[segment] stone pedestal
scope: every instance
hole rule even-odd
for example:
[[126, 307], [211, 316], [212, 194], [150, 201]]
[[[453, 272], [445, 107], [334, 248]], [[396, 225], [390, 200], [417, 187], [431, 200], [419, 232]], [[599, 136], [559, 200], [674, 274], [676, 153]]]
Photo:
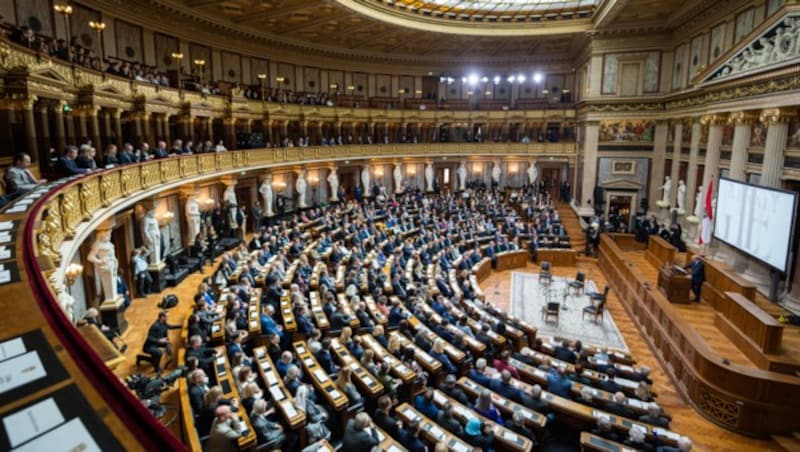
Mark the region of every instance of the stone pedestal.
[[696, 245], [698, 241], [700, 219], [693, 215], [686, 217], [684, 227], [683, 229], [686, 236], [685, 240], [689, 244]]
[[163, 261], [158, 264], [149, 266], [148, 271], [153, 281], [152, 288], [155, 291], [160, 293], [166, 288], [167, 284], [166, 278], [167, 274], [166, 269], [166, 265]]
[[112, 329], [118, 330], [119, 334], [124, 333], [129, 325], [124, 314], [124, 298], [122, 295], [118, 295], [115, 299], [104, 301], [99, 307], [102, 323]]
[[657, 207], [659, 208], [656, 216], [659, 223], [667, 224], [671, 223], [669, 203], [662, 200], [656, 202]]

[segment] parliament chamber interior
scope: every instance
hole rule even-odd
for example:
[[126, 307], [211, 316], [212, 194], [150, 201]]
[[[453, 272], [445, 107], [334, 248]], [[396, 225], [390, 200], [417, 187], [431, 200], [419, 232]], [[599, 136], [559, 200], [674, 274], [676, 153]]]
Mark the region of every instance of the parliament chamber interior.
[[0, 450], [382, 451], [799, 451], [800, 444], [800, 286], [797, 198], [800, 182], [800, 1], [782, 0], [0, 0], [0, 307]]

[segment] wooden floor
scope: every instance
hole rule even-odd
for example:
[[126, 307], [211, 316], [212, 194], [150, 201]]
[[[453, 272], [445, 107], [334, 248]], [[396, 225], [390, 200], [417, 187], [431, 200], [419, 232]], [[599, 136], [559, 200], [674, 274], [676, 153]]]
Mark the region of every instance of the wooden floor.
[[[631, 351], [640, 363], [653, 369], [652, 376], [659, 394], [658, 401], [673, 417], [672, 430], [693, 438], [695, 450], [714, 451], [783, 451], [773, 440], [759, 440], [736, 434], [715, 425], [701, 416], [676, 392], [672, 383], [664, 372], [645, 341], [640, 337], [637, 329], [612, 290], [608, 300], [608, 309]], [[130, 327], [123, 336], [130, 349], [125, 353], [127, 359], [114, 371], [118, 376], [123, 377], [135, 371], [135, 355], [140, 351], [149, 326], [155, 319], [159, 310], [156, 305], [164, 294], [135, 300], [126, 314]], [[529, 262], [526, 268], [492, 273], [481, 285], [487, 299], [506, 309], [510, 308], [511, 286], [511, 275], [513, 271], [538, 272], [538, 266]], [[183, 322], [191, 307], [193, 296], [197, 287], [204, 277], [209, 275], [213, 267], [207, 266], [204, 274], [197, 273], [190, 276], [177, 287], [168, 289], [164, 293], [175, 293], [180, 301], [177, 307], [170, 310], [169, 322], [175, 324]], [[576, 271], [582, 271], [599, 286], [603, 286], [607, 281], [593, 258], [581, 257], [575, 267], [559, 267], [552, 269], [555, 276], [574, 277]], [[177, 391], [167, 391], [163, 399], [166, 403], [177, 404]], [[179, 330], [169, 332], [174, 347], [178, 347]], [[177, 420], [170, 424], [171, 430], [180, 438]], [[141, 370], [151, 372], [150, 366], [145, 364]]]

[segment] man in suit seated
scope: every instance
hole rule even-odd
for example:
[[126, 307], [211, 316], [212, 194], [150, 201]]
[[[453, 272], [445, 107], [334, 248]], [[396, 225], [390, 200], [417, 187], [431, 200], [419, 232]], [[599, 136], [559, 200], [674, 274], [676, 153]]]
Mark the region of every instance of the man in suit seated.
[[597, 424], [596, 428], [591, 431], [592, 434], [615, 442], [621, 443], [623, 439], [620, 435], [613, 430], [611, 423], [608, 417], [598, 417], [597, 420]]
[[612, 397], [612, 401], [607, 403], [605, 407], [605, 410], [613, 414], [630, 419], [636, 419], [635, 413], [631, 409], [627, 407], [626, 402], [627, 401], [625, 395], [621, 392], [616, 392]]
[[474, 368], [470, 369], [467, 375], [470, 379], [483, 386], [488, 387], [490, 384], [492, 379], [486, 373], [487, 362], [485, 358], [480, 358], [475, 361]]
[[573, 364], [576, 362], [576, 356], [574, 352], [570, 349], [563, 343], [559, 343], [555, 348], [554, 357], [559, 360]]
[[91, 170], [79, 167], [75, 161], [78, 156], [78, 148], [71, 145], [66, 148], [63, 156], [59, 157], [57, 166], [61, 175], [67, 177], [84, 174]]
[[660, 407], [654, 403], [648, 404], [648, 413], [640, 417], [639, 416], [639, 420], [646, 423], [654, 426], [661, 427], [667, 429], [669, 428], [669, 421], [666, 417], [662, 416], [662, 411]]
[[392, 416], [390, 412], [391, 411], [392, 403], [391, 399], [389, 395], [383, 395], [378, 398], [378, 406], [374, 414], [373, 418], [376, 425], [392, 437], [397, 437], [399, 430], [402, 425], [401, 421]]
[[600, 382], [598, 385], [599, 388], [607, 392], [614, 393], [622, 390], [619, 384], [615, 382], [616, 372], [615, 367], [608, 367], [606, 370], [606, 374], [607, 378]]
[[511, 384], [511, 373], [507, 370], [503, 370], [501, 373], [501, 379], [499, 380], [495, 379], [491, 381], [489, 387], [497, 394], [505, 398], [518, 403], [522, 402], [524, 394], [523, 391]]
[[321, 342], [318, 350], [311, 350], [319, 365], [329, 374], [335, 374], [340, 369], [334, 363], [330, 349], [331, 349], [331, 339], [326, 337]]
[[209, 374], [213, 372], [213, 364], [217, 357], [217, 353], [214, 349], [203, 346], [201, 336], [197, 335], [189, 337], [189, 347], [186, 353], [186, 357], [195, 357], [198, 359], [199, 367]]
[[[29, 169], [31, 165], [31, 157], [26, 153], [19, 153], [14, 156], [13, 165], [7, 168], [4, 179], [6, 184], [6, 193], [24, 192], [32, 190], [41, 181], [37, 181]], [[42, 182], [47, 182], [43, 180]]]
[[439, 388], [443, 392], [459, 402], [464, 405], [469, 406], [470, 402], [468, 397], [464, 391], [456, 385], [456, 375], [450, 373], [441, 384]]

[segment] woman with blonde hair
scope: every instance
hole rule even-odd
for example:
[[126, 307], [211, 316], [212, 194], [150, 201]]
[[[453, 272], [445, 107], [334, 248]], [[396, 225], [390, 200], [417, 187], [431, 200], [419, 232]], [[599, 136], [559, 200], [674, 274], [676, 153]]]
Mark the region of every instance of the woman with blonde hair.
[[242, 405], [247, 413], [251, 412], [255, 401], [263, 398], [263, 393], [261, 389], [256, 382], [251, 382], [244, 385], [244, 391], [240, 394], [241, 400]]
[[387, 350], [393, 355], [397, 358], [402, 352], [402, 348], [401, 343], [399, 339], [396, 335], [393, 335], [389, 338]]
[[456, 374], [457, 370], [456, 366], [451, 362], [445, 351], [444, 347], [445, 343], [443, 339], [439, 338], [434, 341], [431, 351], [428, 354], [441, 363], [443, 368], [447, 374]]
[[336, 384], [337, 388], [343, 392], [348, 398], [351, 406], [363, 402], [363, 398], [351, 380], [352, 370], [350, 367], [341, 367]]
[[474, 407], [475, 411], [492, 421], [493, 421], [502, 426], [504, 422], [499, 412], [493, 404], [491, 398], [491, 393], [487, 390], [482, 390], [479, 394]]
[[378, 372], [376, 371], [378, 370], [375, 364], [375, 355], [373, 349], [366, 349], [363, 353], [360, 362], [367, 371], [374, 376], [377, 376]]

